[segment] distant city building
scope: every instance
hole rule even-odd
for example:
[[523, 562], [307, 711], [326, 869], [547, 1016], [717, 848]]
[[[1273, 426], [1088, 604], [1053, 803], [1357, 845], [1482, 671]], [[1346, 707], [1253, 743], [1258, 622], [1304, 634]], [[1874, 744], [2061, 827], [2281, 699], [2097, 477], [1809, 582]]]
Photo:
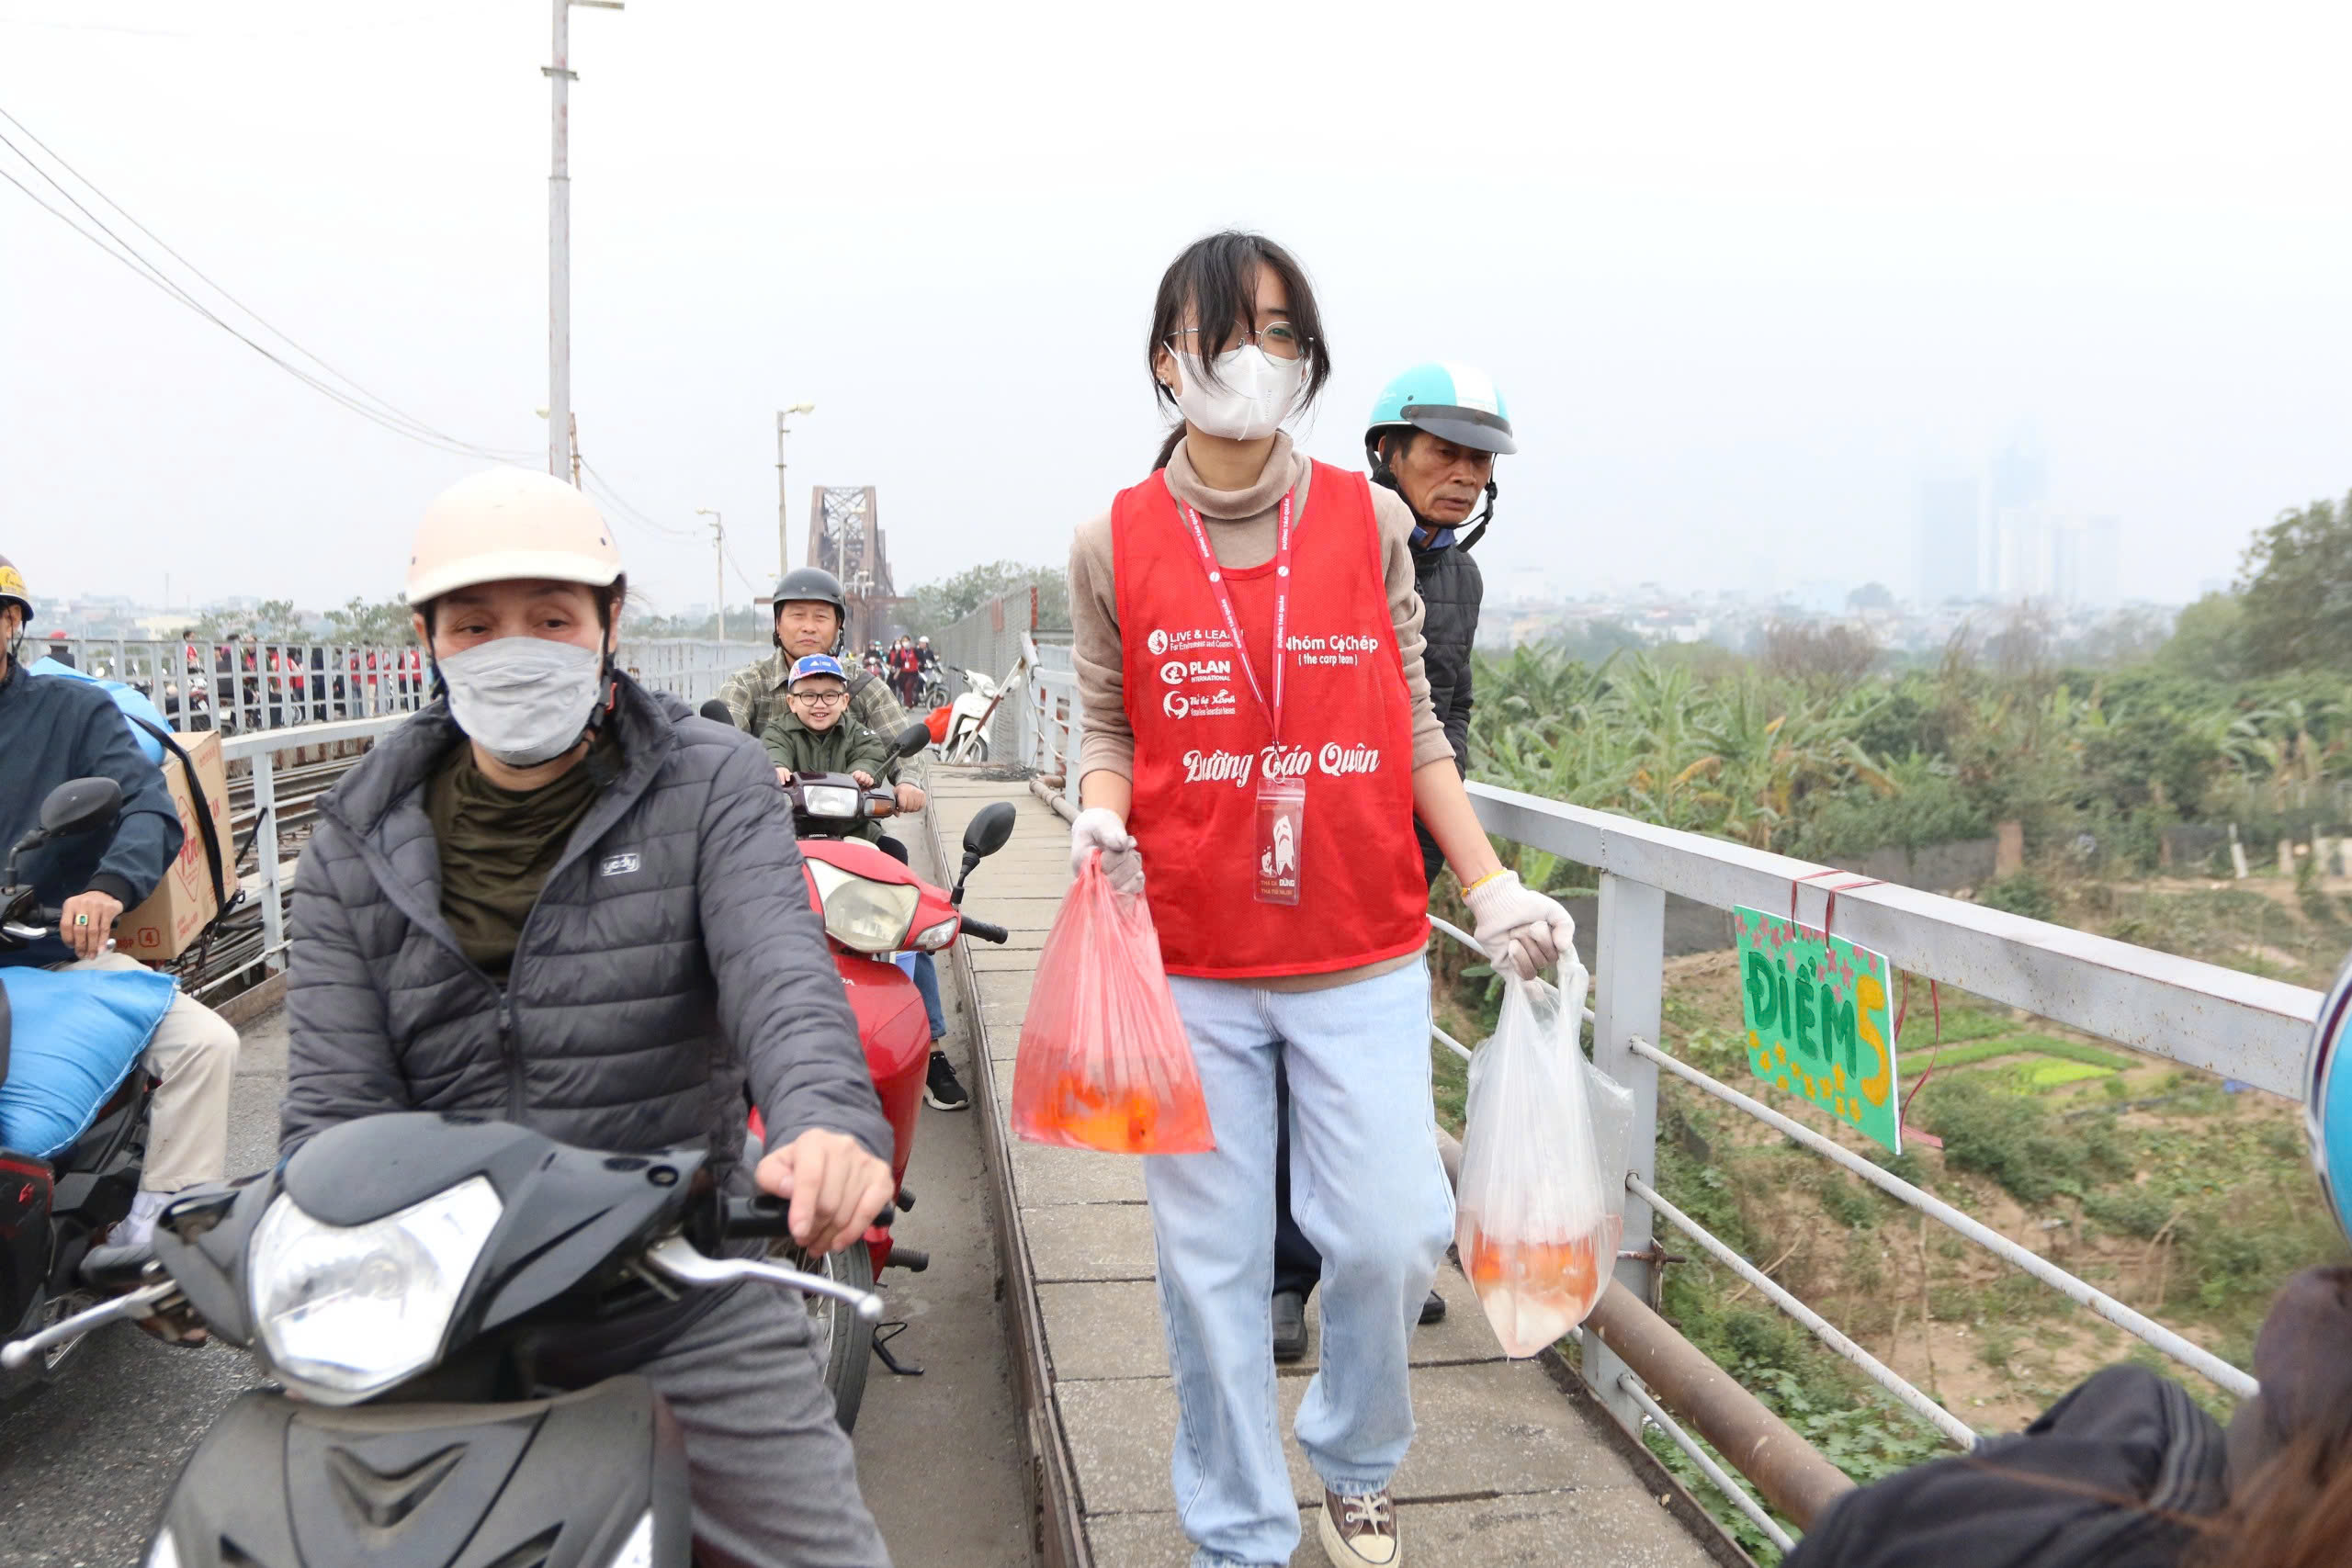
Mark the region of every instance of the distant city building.
[[2112, 516], [2079, 517], [2060, 514], [2040, 502], [2006, 508], [1996, 531], [1997, 563], [1994, 585], [1996, 596], [2005, 602], [2038, 601], [2068, 604], [2110, 605], [2120, 602], [2120, 522]]
[[2120, 603], [2120, 523], [2110, 515], [2068, 521], [2060, 526], [2052, 539], [2053, 565], [2052, 596], [2063, 603], [2103, 606]]
[[1994, 568], [1992, 584], [1996, 596], [2009, 603], [2054, 597], [2053, 521], [2039, 501], [2008, 504], [1996, 510], [1993, 533]]
[[1979, 594], [1981, 580], [1981, 489], [1975, 478], [1928, 480], [1920, 488], [1917, 532], [1918, 599], [1924, 604], [1972, 599]]
[[2052, 597], [2052, 522], [2046, 508], [2048, 466], [2045, 453], [2030, 429], [2023, 429], [1988, 461], [1985, 491], [1985, 513], [1991, 524], [1983, 546], [1985, 570], [1980, 578], [1984, 590], [2003, 600], [2047, 599]]

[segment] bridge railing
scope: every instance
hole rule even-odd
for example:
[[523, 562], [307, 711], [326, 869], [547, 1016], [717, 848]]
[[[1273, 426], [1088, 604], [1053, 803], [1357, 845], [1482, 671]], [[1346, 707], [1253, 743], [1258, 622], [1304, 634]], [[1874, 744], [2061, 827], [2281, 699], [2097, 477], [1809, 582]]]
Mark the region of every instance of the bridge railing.
[[[431, 699], [428, 664], [417, 645], [306, 640], [77, 638], [27, 640], [26, 657], [38, 660], [61, 648], [80, 671], [134, 685], [151, 698], [175, 728], [242, 734], [366, 719], [416, 711]], [[708, 639], [624, 637], [615, 661], [650, 688], [667, 691], [694, 705], [716, 694], [728, 674], [769, 654], [764, 645]]]
[[1035, 645], [1025, 713], [1025, 763], [1047, 779], [1061, 779], [1058, 794], [1074, 807], [1078, 800], [1077, 750], [1083, 726], [1083, 709], [1069, 643], [1038, 643]]
[[[2109, 1320], [2233, 1396], [2252, 1394], [2255, 1380], [2190, 1340], [1779, 1110], [1674, 1056], [1661, 1038], [1667, 894], [1722, 908], [1789, 908], [1800, 920], [1884, 954], [1893, 967], [2024, 1010], [2089, 1034], [2300, 1100], [2303, 1054], [2321, 998], [2311, 990], [1894, 885], [1872, 884], [1808, 863], [1520, 793], [1473, 784], [1473, 801], [1488, 832], [1597, 870], [1600, 883], [1592, 1009], [1595, 1065], [1634, 1092], [1637, 1105], [1616, 1280], [1635, 1299], [1653, 1301], [1660, 1222], [1713, 1257], [1962, 1450], [1976, 1443], [1975, 1431], [1657, 1193], [1654, 1160], [1659, 1074], [1665, 1073], [1770, 1127]], [[1660, 1359], [1630, 1340], [1658, 1332], [1645, 1314], [1597, 1313], [1582, 1336], [1581, 1375], [1591, 1393], [1630, 1433], [1654, 1424], [1688, 1453], [1770, 1537], [1785, 1545], [1787, 1534], [1695, 1444], [1667, 1407], [1677, 1409], [1802, 1527], [1810, 1521], [1776, 1446], [1752, 1442], [1753, 1400], [1743, 1414], [1706, 1386], [1649, 1387], [1627, 1359], [1629, 1353], [1656, 1369]], [[1467, 1048], [1439, 1032], [1438, 1042], [1466, 1057]]]
[[[352, 681], [339, 696], [332, 682], [318, 700], [293, 686], [312, 672], [284, 671], [277, 702], [262, 687], [255, 704], [259, 715], [285, 718], [284, 724], [246, 727], [242, 693], [221, 737], [238, 841], [256, 854], [251, 902], [259, 908], [258, 943], [248, 923], [242, 939], [183, 963], [183, 981], [198, 996], [234, 988], [255, 970], [275, 971], [284, 967], [286, 863], [318, 797], [366, 749], [424, 704], [421, 672], [413, 681], [390, 657], [404, 650], [380, 649], [389, 679], [374, 690]], [[695, 705], [715, 695], [729, 674], [766, 653], [752, 645], [691, 639], [623, 640], [616, 660], [644, 685]], [[165, 704], [188, 690], [170, 686], [169, 644], [96, 644], [109, 654], [80, 667], [141, 684], [181, 729], [208, 728], [200, 704]]]

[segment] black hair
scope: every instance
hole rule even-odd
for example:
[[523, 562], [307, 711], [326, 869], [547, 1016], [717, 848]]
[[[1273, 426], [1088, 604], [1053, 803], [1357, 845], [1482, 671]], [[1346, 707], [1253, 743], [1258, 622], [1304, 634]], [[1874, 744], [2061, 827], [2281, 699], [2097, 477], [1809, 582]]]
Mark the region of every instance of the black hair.
[[[1180, 336], [1189, 310], [1199, 331], [1191, 350], [1202, 366], [1204, 378], [1216, 386], [1214, 362], [1254, 324], [1259, 269], [1271, 268], [1285, 288], [1288, 320], [1302, 341], [1305, 372], [1300, 405], [1312, 404], [1329, 378], [1331, 367], [1314, 295], [1303, 268], [1286, 250], [1262, 235], [1226, 230], [1193, 242], [1169, 265], [1159, 284], [1146, 358], [1157, 400], [1173, 412], [1175, 397], [1156, 375], [1156, 357]], [[1162, 444], [1154, 469], [1164, 468], [1185, 432], [1181, 420]]]

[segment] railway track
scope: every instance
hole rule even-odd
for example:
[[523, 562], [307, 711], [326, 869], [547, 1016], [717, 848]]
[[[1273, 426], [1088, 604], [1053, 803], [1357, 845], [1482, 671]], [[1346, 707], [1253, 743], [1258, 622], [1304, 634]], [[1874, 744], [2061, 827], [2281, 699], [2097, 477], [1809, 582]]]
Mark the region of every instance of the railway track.
[[340, 754], [277, 766], [273, 772], [274, 830], [260, 835], [250, 769], [240, 767], [229, 779], [231, 832], [237, 857], [233, 872], [246, 892], [242, 906], [217, 925], [209, 939], [171, 965], [187, 991], [209, 1003], [218, 1003], [264, 978], [260, 868], [264, 852], [274, 855], [284, 869], [280, 877], [281, 897], [290, 893], [292, 866], [308, 839], [320, 798], [365, 754], [365, 743], [347, 743], [335, 749]]

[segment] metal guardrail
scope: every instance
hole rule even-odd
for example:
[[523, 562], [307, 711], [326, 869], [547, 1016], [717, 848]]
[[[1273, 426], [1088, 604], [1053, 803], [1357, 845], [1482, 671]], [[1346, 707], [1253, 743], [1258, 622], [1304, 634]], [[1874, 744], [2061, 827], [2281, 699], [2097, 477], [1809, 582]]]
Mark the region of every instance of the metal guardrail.
[[[372, 740], [405, 721], [404, 714], [287, 728], [227, 738], [222, 742], [224, 761], [248, 763], [255, 826], [254, 840], [258, 851], [257, 871], [263, 941], [259, 953], [232, 975], [257, 964], [271, 970], [281, 967], [286, 943], [284, 931], [285, 902], [276, 794], [277, 758], [283, 753], [358, 740]], [[213, 976], [213, 984], [228, 977]]]
[[[1652, 1299], [1655, 1220], [1662, 1220], [1708, 1251], [1958, 1447], [1972, 1448], [1978, 1434], [1660, 1196], [1654, 1186], [1657, 1077], [1661, 1070], [1754, 1117], [2105, 1317], [2235, 1395], [2254, 1393], [2255, 1380], [2181, 1336], [1810, 1128], [1659, 1049], [1667, 892], [1717, 907], [1799, 908], [1823, 919], [1834, 892], [1837, 934], [1885, 953], [1894, 966], [2017, 1007], [2127, 1046], [2300, 1100], [2301, 1058], [2321, 997], [2311, 990], [1891, 885], [1826, 886], [1829, 868], [1520, 793], [1473, 784], [1473, 802], [1488, 831], [1593, 868], [1601, 874], [1593, 1021], [1596, 1066], [1634, 1092], [1637, 1111], [1617, 1280], [1637, 1300]], [[1668, 1410], [1676, 1392], [1645, 1384], [1607, 1315], [1597, 1313], [1583, 1335], [1582, 1376], [1593, 1393], [1631, 1433], [1651, 1423], [1688, 1452], [1702, 1453]], [[1775, 1491], [1764, 1461], [1742, 1465], [1737, 1422], [1702, 1398], [1685, 1398], [1681, 1414], [1752, 1479]], [[1761, 1506], [1716, 1466], [1700, 1466], [1753, 1519]], [[1438, 1031], [1437, 1042], [1466, 1058], [1468, 1049]], [[1443, 934], [1468, 942], [1467, 933], [1438, 921]]]
[[1047, 779], [1059, 778], [1058, 795], [1074, 807], [1078, 803], [1077, 762], [1080, 739], [1083, 728], [1083, 708], [1069, 644], [1035, 644], [1026, 706], [1027, 730], [1024, 762]]
[[[1592, 1022], [1595, 1065], [1634, 1093], [1636, 1109], [1616, 1284], [1580, 1333], [1582, 1380], [1628, 1433], [1656, 1426], [1770, 1539], [1785, 1546], [1788, 1535], [1677, 1421], [1672, 1406], [1802, 1529], [1834, 1493], [1835, 1470], [1640, 1304], [1654, 1298], [1657, 1220], [1688, 1236], [1959, 1448], [1973, 1448], [1979, 1434], [1657, 1193], [1654, 1184], [1660, 1070], [1770, 1126], [2101, 1315], [2238, 1397], [2256, 1393], [2255, 1380], [2169, 1328], [1805, 1125], [1660, 1050], [1667, 893], [1724, 909], [1742, 905], [1830, 919], [1838, 935], [1883, 953], [1895, 968], [2019, 1008], [2099, 1038], [2300, 1100], [2301, 1063], [2320, 999], [2318, 992], [1724, 841], [1505, 789], [1472, 784], [1471, 798], [1487, 831], [1600, 872]], [[1084, 718], [1067, 649], [1039, 648], [1027, 682], [1025, 763], [1063, 780], [1061, 798], [1076, 806], [1075, 754]], [[1470, 1048], [1433, 1028], [1433, 1041], [1467, 1060]], [[1435, 919], [1440, 933], [1473, 947], [1469, 933]]]
[[[252, 891], [259, 910], [260, 940], [256, 950], [232, 944], [225, 961], [187, 977], [198, 995], [220, 990], [256, 967], [271, 972], [281, 967], [286, 948], [286, 834], [296, 829], [313, 800], [358, 759], [358, 753], [306, 760], [300, 754], [340, 751], [388, 733], [409, 716], [406, 710], [223, 734], [223, 763], [243, 765], [243, 772], [230, 778], [232, 795], [247, 796], [233, 819], [243, 826], [256, 857]], [[715, 694], [729, 674], [765, 654], [752, 646], [686, 639], [622, 644], [621, 661], [640, 682], [695, 705]], [[280, 784], [298, 780], [300, 794], [280, 806]], [[253, 941], [247, 925], [243, 943]]]
[[[300, 640], [219, 639], [33, 638], [25, 645], [28, 659], [41, 658], [61, 648], [81, 672], [133, 685], [153, 700], [174, 728], [237, 734], [370, 718], [415, 711], [430, 700], [428, 671], [422, 649], [414, 645]], [[767, 655], [765, 645], [700, 639], [623, 638], [615, 661], [649, 688], [669, 691], [693, 705], [712, 697], [729, 673]]]

